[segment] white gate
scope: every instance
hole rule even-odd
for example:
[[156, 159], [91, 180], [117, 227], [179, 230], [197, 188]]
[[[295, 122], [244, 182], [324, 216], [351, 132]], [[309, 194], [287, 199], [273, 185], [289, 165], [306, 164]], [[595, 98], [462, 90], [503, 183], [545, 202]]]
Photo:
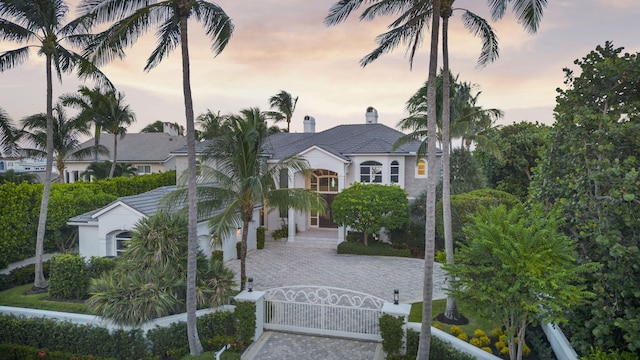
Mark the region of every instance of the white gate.
[[385, 300], [371, 295], [340, 288], [309, 286], [290, 286], [271, 289], [265, 291], [265, 309], [264, 328], [270, 330], [288, 331], [368, 340], [381, 341], [378, 322]]

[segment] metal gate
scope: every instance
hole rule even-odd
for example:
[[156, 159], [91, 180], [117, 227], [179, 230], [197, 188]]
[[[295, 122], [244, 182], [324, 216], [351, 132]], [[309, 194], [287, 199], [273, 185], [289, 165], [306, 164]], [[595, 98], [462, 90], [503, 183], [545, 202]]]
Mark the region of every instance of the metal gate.
[[345, 289], [313, 286], [290, 286], [271, 289], [265, 291], [265, 309], [264, 328], [270, 330], [289, 331], [329, 336], [381, 341], [378, 322], [385, 300], [371, 295]]

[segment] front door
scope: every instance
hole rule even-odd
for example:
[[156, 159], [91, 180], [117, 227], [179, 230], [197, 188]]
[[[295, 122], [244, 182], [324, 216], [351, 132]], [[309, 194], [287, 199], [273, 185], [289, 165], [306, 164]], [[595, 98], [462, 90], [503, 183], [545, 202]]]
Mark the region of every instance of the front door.
[[322, 197], [326, 200], [327, 204], [327, 212], [325, 216], [319, 216], [319, 227], [324, 228], [337, 228], [338, 226], [337, 224], [333, 222], [331, 210], [331, 205], [336, 195], [337, 194], [321, 194]]

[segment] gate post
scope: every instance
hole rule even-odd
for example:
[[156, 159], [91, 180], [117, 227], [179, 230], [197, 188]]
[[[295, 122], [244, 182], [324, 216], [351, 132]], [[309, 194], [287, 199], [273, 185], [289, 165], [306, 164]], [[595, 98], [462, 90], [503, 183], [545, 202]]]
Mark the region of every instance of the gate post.
[[403, 334], [403, 338], [401, 352], [402, 354], [406, 354], [407, 330], [408, 317], [410, 313], [411, 308], [411, 304], [396, 304], [385, 302], [382, 308], [382, 314], [386, 314], [391, 315], [397, 317], [402, 317], [404, 321], [402, 327]]
[[233, 298], [238, 302], [250, 302], [254, 303], [255, 307], [255, 333], [253, 337], [254, 342], [258, 340], [262, 334], [264, 329], [264, 297], [265, 293], [261, 291], [249, 291], [245, 290], [240, 293]]

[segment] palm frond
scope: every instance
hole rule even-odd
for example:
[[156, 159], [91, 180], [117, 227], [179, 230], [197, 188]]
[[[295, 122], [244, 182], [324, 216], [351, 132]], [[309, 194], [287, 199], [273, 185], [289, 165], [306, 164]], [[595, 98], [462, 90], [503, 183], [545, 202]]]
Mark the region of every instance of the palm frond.
[[196, 1], [193, 6], [193, 11], [197, 20], [204, 23], [205, 32], [211, 41], [211, 49], [214, 54], [217, 55], [222, 52], [227, 45], [234, 31], [234, 26], [230, 18], [223, 10], [220, 6], [207, 1]]
[[159, 26], [159, 28], [156, 33], [158, 40], [157, 45], [147, 60], [144, 70], [147, 71], [155, 67], [164, 59], [166, 55], [174, 50], [180, 43], [180, 25], [178, 19], [175, 17], [171, 17]]
[[525, 30], [530, 33], [536, 33], [543, 15], [544, 9], [547, 5], [547, 0], [528, 0], [526, 1], [515, 1], [513, 10], [516, 16], [518, 23], [522, 25]]
[[0, 53], [0, 72], [3, 72], [23, 63], [27, 60], [29, 53], [29, 48], [30, 47], [26, 46], [21, 48], [7, 51]]
[[3, 18], [0, 18], [0, 39], [2, 39], [10, 42], [23, 43], [27, 42], [38, 36], [34, 32], [18, 24]]
[[371, 0], [340, 0], [330, 7], [329, 13], [324, 20], [325, 25], [330, 26], [336, 25], [346, 20], [347, 18], [353, 11], [358, 9], [362, 5], [373, 1]]
[[479, 67], [485, 66], [488, 63], [496, 61], [499, 56], [499, 49], [497, 36], [488, 22], [483, 18], [469, 11], [465, 11], [461, 17], [464, 25], [474, 36], [482, 38], [482, 50], [477, 62]]

